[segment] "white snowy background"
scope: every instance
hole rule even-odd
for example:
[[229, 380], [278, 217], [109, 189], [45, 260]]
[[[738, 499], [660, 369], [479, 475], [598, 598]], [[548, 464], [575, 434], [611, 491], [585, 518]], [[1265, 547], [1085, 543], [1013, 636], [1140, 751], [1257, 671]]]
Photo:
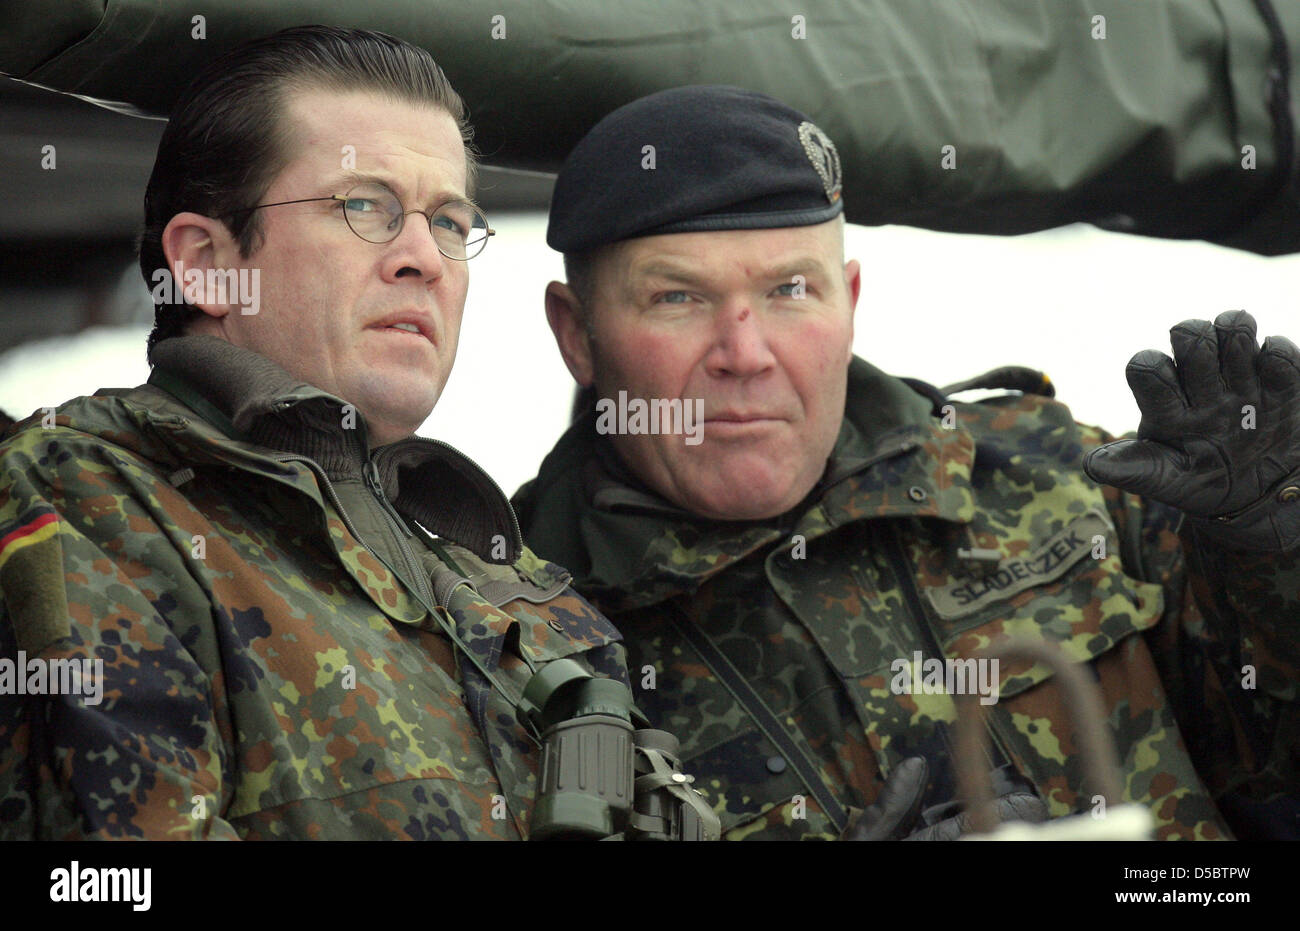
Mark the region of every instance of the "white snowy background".
[[[1004, 364], [1022, 364], [1046, 370], [1077, 420], [1101, 425], [1116, 434], [1136, 428], [1140, 416], [1123, 376], [1128, 358], [1145, 347], [1169, 351], [1168, 328], [1187, 318], [1212, 319], [1224, 310], [1242, 308], [1256, 316], [1262, 337], [1278, 332], [1300, 342], [1300, 256], [1265, 258], [1203, 243], [1146, 239], [1077, 226], [1013, 238], [943, 234], [901, 227], [848, 227], [846, 255], [863, 263], [863, 286], [856, 319], [855, 350], [886, 371], [944, 385]], [[498, 234], [471, 267], [471, 283], [456, 366], [440, 404], [420, 432], [450, 442], [484, 466], [508, 494], [534, 475], [537, 465], [566, 425], [573, 386], [545, 322], [541, 295], [548, 280], [563, 277], [561, 257], [544, 245], [544, 214], [493, 215]], [[65, 338], [29, 343], [0, 357], [0, 407], [16, 417], [102, 387], [132, 386], [146, 379], [145, 328], [92, 329]], [[134, 274], [142, 297], [145, 284]]]

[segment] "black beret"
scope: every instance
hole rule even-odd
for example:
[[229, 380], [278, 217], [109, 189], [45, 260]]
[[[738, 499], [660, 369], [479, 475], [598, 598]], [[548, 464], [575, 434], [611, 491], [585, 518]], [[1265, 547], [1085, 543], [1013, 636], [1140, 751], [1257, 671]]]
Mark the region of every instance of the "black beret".
[[800, 112], [767, 95], [730, 86], [686, 86], [654, 93], [621, 107], [603, 118], [573, 149], [559, 173], [550, 208], [547, 242], [554, 250], [572, 254], [629, 238], [669, 233], [804, 226], [828, 221], [842, 212], [840, 160], [831, 140]]

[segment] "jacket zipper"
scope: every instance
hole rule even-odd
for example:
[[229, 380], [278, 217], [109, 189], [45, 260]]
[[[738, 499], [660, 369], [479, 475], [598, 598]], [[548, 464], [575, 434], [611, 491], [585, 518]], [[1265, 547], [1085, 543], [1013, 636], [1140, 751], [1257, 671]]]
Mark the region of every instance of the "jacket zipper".
[[[893, 524], [882, 520], [885, 549], [893, 570], [897, 583], [925, 641], [924, 646], [943, 663], [947, 657], [927, 620], [907, 559]], [[984, 718], [991, 738], [990, 750], [993, 757], [993, 768], [997, 769], [1006, 764], [1011, 758], [1008, 754], [994, 715], [986, 714]], [[954, 758], [951, 762], [955, 769], [956, 763]], [[953, 750], [949, 741], [950, 756]]]
[[[310, 458], [299, 454], [276, 452], [270, 456], [280, 462], [300, 461], [312, 470], [318, 482], [324, 489], [328, 498], [352, 536], [364, 546], [364, 540], [351, 520], [343, 506], [332, 483], [320, 465]], [[427, 610], [435, 601], [430, 584], [424, 580], [420, 571], [410, 572], [411, 555], [403, 537], [400, 533], [397, 538], [399, 552], [407, 565], [407, 572], [415, 579], [417, 590], [425, 602]], [[382, 487], [377, 490], [371, 483], [369, 468], [373, 463], [368, 462], [365, 471], [368, 486], [374, 494], [378, 494], [382, 503], [387, 504], [382, 494]], [[407, 536], [412, 535], [410, 530], [400, 523], [398, 525]], [[389, 511], [384, 509], [385, 516], [392, 524], [394, 520]], [[401, 579], [394, 567], [388, 566], [389, 570]], [[384, 562], [379, 555], [371, 551], [372, 555]]]
[[373, 460], [368, 460], [364, 470], [368, 487], [379, 502], [386, 519], [398, 532], [395, 538], [398, 552], [405, 563], [412, 578], [418, 583], [421, 594], [428, 596], [428, 600], [435, 600], [431, 584], [425, 577], [417, 555], [413, 552], [407, 540], [415, 536], [388, 500], [383, 490], [376, 465]]
[[[436, 600], [432, 595], [430, 583], [426, 581], [425, 585], [416, 594], [425, 608], [448, 637], [451, 642], [464, 653], [469, 661], [512, 707], [518, 708], [520, 699], [483, 665], [482, 661], [462, 640], [443, 612], [437, 606]], [[283, 462], [297, 461], [306, 465], [312, 470], [318, 481], [325, 488], [327, 496], [352, 536], [364, 546], [363, 539], [343, 508], [336, 491], [321, 467], [309, 457], [290, 453], [272, 453], [271, 458]], [[540, 739], [527, 721], [520, 718], [531, 739], [540, 746]]]
[[927, 622], [906, 556], [893, 525], [886, 522], [881, 522], [886, 551], [895, 577], [910, 611], [913, 615], [925, 641], [924, 645], [935, 656], [943, 660], [945, 654], [932, 630]]
[[312, 470], [320, 485], [324, 487], [328, 497], [350, 534], [359, 541], [363, 539], [343, 508], [335, 490], [321, 467], [313, 460], [303, 455], [288, 453], [272, 452], [269, 457], [281, 462], [299, 462], [305, 464]]
[[[396, 542], [397, 556], [405, 565], [407, 576], [414, 580], [414, 587], [421, 596], [428, 596], [425, 602], [432, 601], [433, 594], [429, 581], [424, 579], [418, 559], [410, 550], [406, 540], [413, 534], [396, 513], [384, 493], [375, 464], [369, 453], [367, 437], [363, 425], [361, 429], [343, 431], [354, 460], [363, 460], [365, 464], [362, 470], [367, 486], [380, 505], [381, 511], [392, 528], [397, 531], [394, 536]], [[391, 565], [388, 569], [401, 581], [402, 575]]]
[[377, 466], [374, 461], [370, 460], [366, 464], [363, 471], [367, 486], [376, 498], [387, 516], [396, 524], [402, 535], [407, 538], [414, 537], [413, 533], [395, 510], [384, 493]]

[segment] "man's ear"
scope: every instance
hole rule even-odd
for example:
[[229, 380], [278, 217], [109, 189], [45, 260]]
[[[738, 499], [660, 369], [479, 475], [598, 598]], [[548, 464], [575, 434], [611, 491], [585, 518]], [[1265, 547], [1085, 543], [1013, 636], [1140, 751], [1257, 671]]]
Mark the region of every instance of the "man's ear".
[[853, 330], [857, 304], [860, 294], [861, 281], [860, 274], [860, 264], [856, 259], [848, 261], [844, 268], [845, 283], [850, 300], [850, 327], [849, 356], [851, 361], [853, 351], [852, 344]]
[[573, 290], [566, 284], [558, 281], [551, 281], [546, 288], [545, 301], [547, 319], [567, 367], [577, 383], [584, 388], [590, 386], [594, 379], [590, 339], [584, 321], [583, 310]]
[[212, 269], [223, 269], [235, 266], [238, 255], [237, 245], [224, 224], [215, 219], [191, 212], [184, 212], [174, 215], [164, 229], [161, 238], [161, 244], [169, 270], [177, 287], [184, 295], [187, 301], [211, 317], [219, 319], [226, 316], [237, 304], [228, 301], [238, 301], [238, 288], [233, 294], [227, 293], [228, 302], [218, 303], [210, 299], [219, 295], [207, 293], [204, 283], [209, 280], [208, 271]]

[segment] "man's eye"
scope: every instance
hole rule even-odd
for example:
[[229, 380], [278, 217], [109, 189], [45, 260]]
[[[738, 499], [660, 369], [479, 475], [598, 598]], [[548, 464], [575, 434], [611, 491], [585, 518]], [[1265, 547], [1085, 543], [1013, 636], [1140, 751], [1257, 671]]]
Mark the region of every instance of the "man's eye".
[[467, 230], [465, 226], [455, 219], [444, 214], [436, 214], [433, 219], [434, 223], [441, 228], [450, 231], [462, 237], [467, 236]]
[[778, 296], [795, 298], [797, 299], [806, 296], [808, 292], [808, 286], [802, 281], [784, 283], [775, 288], [773, 293]]
[[690, 298], [689, 293], [682, 291], [671, 291], [664, 292], [657, 296], [656, 302], [663, 303], [673, 303], [678, 304], [688, 302]]
[[378, 212], [380, 209], [379, 204], [375, 201], [370, 199], [353, 197], [347, 199], [344, 203], [345, 208], [348, 212], [362, 214]]

